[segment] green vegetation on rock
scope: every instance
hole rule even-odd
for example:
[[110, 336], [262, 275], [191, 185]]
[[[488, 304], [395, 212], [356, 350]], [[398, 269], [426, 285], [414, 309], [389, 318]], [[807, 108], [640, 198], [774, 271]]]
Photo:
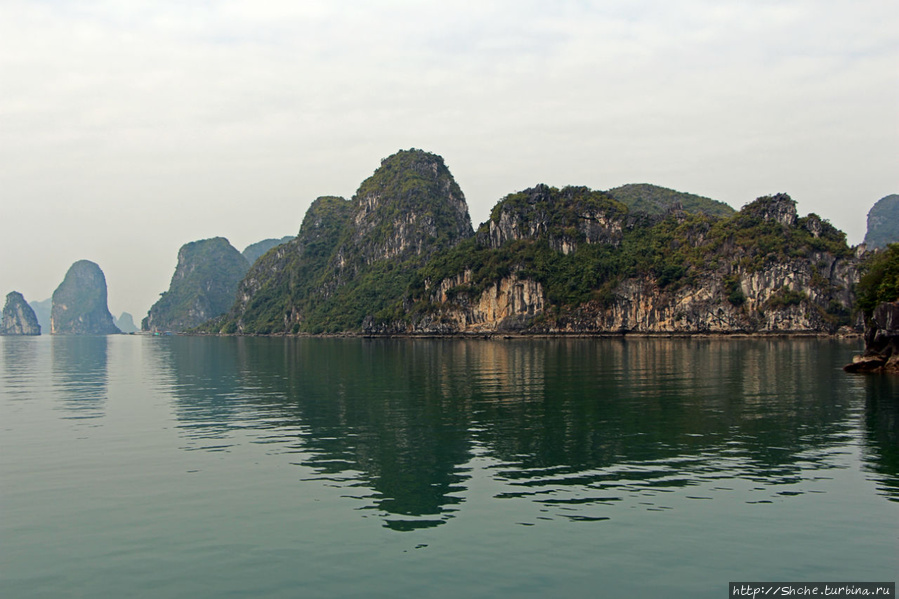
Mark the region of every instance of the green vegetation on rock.
[[476, 239], [469, 240], [434, 259], [419, 272], [411, 289], [413, 297], [424, 297], [427, 285], [470, 271], [470, 281], [463, 289], [470, 294], [477, 294], [514, 271], [524, 278], [533, 278], [544, 285], [551, 302], [556, 304], [579, 303], [588, 300], [600, 286], [621, 271], [621, 255], [617, 248], [622, 238], [621, 221], [627, 214], [627, 207], [603, 194], [580, 186], [560, 189], [541, 185], [534, 188], [506, 196], [492, 211], [491, 220], [479, 227]]
[[292, 315], [301, 308], [315, 309], [319, 304], [318, 300], [330, 283], [327, 279], [328, 265], [342, 237], [351, 225], [351, 202], [339, 197], [320, 197], [313, 202], [305, 216], [298, 237], [269, 251], [255, 262], [238, 288], [238, 301], [226, 316], [206, 325], [201, 329], [213, 332], [267, 334], [300, 331], [299, 322], [291, 323]]
[[866, 318], [870, 317], [876, 307], [882, 303], [899, 301], [899, 243], [889, 245], [885, 250], [868, 257], [863, 267], [863, 273], [857, 287], [858, 297], [857, 308], [865, 314]]
[[374, 174], [362, 183], [352, 200], [330, 197], [319, 198], [310, 206], [296, 239], [270, 251], [255, 263], [240, 286], [237, 302], [226, 316], [202, 327], [206, 331], [251, 334], [297, 333], [324, 333], [360, 330], [367, 317], [383, 317], [402, 297], [417, 270], [438, 252], [446, 251], [473, 234], [464, 196], [440, 156], [412, 148], [384, 159]]
[[[800, 220], [795, 214], [795, 202], [785, 195], [761, 197], [732, 217], [723, 220], [698, 213], [664, 218], [628, 214], [624, 207], [600, 193], [583, 188], [557, 189], [544, 187], [509, 195], [493, 209], [490, 221], [479, 228], [477, 237], [437, 257], [421, 270], [411, 291], [412, 297], [425, 302], [428, 286], [470, 270], [470, 277], [463, 290], [473, 297], [488, 286], [513, 272], [541, 283], [552, 306], [570, 308], [591, 300], [605, 301], [616, 284], [625, 279], [641, 276], [651, 277], [661, 289], [695, 284], [717, 268], [737, 268], [750, 274], [772, 263], [805, 257], [815, 252], [828, 252], [841, 257], [851, 256], [844, 234], [812, 214]], [[577, 222], [597, 223], [597, 213], [607, 217], [606, 235], [589, 244]], [[497, 247], [491, 240], [504, 221], [531, 233], [520, 238], [509, 239]], [[737, 278], [724, 279], [730, 303], [740, 305], [746, 301]], [[558, 251], [562, 238], [573, 241], [573, 252]], [[585, 206], [592, 206], [592, 220], [581, 218]], [[544, 197], [544, 201], [527, 202], [535, 193]], [[613, 235], [615, 221], [620, 223], [620, 235]]]
[[799, 218], [794, 200], [784, 194], [761, 197], [737, 212], [712, 200], [650, 186], [627, 186], [606, 193], [582, 187], [556, 188], [542, 185], [506, 196], [492, 209], [490, 219], [473, 232], [463, 194], [439, 156], [413, 149], [386, 158], [372, 176], [365, 180], [351, 200], [324, 196], [311, 204], [296, 239], [271, 249], [257, 260], [238, 287], [235, 302], [228, 313], [199, 327], [201, 331], [230, 334], [365, 333], [445, 333], [510, 330], [532, 332], [669, 332], [834, 331], [848, 322], [859, 265], [842, 232], [814, 214]]

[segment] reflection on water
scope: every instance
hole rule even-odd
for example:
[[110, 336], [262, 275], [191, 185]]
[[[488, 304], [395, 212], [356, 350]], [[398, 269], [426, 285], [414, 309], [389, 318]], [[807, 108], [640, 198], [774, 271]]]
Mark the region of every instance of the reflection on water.
[[864, 408], [866, 460], [882, 492], [895, 499], [899, 488], [895, 383], [846, 375], [839, 368], [847, 359], [847, 345], [817, 340], [548, 340], [534, 341], [197, 338], [176, 337], [154, 340], [160, 384], [175, 395], [174, 409], [188, 450], [226, 451], [247, 439], [296, 456], [296, 462], [315, 470], [317, 479], [342, 488], [366, 510], [375, 510], [390, 529], [403, 530], [439, 525], [453, 517], [467, 494], [475, 468], [489, 473], [499, 501], [529, 502], [535, 509], [530, 525], [544, 518], [595, 521], [614, 517], [616, 505], [651, 510], [671, 510], [673, 499], [711, 499], [738, 490], [749, 504], [818, 492], [832, 469], [844, 467], [835, 457], [857, 434]]
[[33, 373], [40, 368], [40, 340], [33, 336], [10, 336], [2, 338], [2, 348], [3, 362], [1, 371], [3, 378], [3, 391], [15, 399], [30, 399], [33, 395]]
[[865, 429], [867, 445], [864, 457], [870, 469], [878, 474], [877, 480], [879, 489], [893, 501], [899, 501], [899, 376], [865, 376], [866, 403], [865, 418]]
[[53, 385], [60, 399], [59, 408], [67, 413], [67, 418], [80, 419], [90, 419], [103, 417], [107, 397], [108, 375], [107, 371], [108, 355], [108, 341], [106, 336], [53, 336], [51, 340], [52, 370]]
[[160, 339], [163, 344], [156, 353], [158, 374], [153, 382], [162, 389], [172, 391], [176, 397], [175, 410], [189, 441], [188, 450], [199, 449], [214, 451], [226, 450], [231, 444], [231, 431], [241, 428], [240, 421], [252, 408], [247, 400], [251, 394], [242, 383], [243, 375], [239, 362], [238, 344], [242, 344], [243, 339], [223, 338], [214, 343], [204, 339], [186, 338]]

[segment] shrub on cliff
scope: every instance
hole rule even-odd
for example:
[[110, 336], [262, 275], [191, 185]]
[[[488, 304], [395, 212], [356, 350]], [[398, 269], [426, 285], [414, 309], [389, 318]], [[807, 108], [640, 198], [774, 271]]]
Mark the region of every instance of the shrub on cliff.
[[858, 298], [857, 309], [862, 311], [866, 318], [870, 317], [877, 305], [886, 302], [899, 301], [899, 243], [889, 245], [884, 251], [876, 254], [863, 265], [864, 272], [857, 287]]

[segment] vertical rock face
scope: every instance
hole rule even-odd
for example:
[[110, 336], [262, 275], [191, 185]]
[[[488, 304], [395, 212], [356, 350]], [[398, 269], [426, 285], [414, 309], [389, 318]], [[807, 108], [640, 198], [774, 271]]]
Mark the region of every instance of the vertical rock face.
[[147, 317], [142, 320], [142, 329], [146, 331], [183, 331], [197, 326], [210, 319], [224, 314], [234, 302], [237, 287], [249, 268], [249, 263], [225, 238], [218, 237], [189, 243], [180, 248], [176, 267], [169, 288], [151, 308]]
[[2, 313], [2, 322], [0, 322], [0, 335], [41, 335], [41, 329], [34, 311], [25, 300], [21, 293], [13, 291], [7, 295], [5, 304]]
[[432, 334], [477, 333], [494, 332], [518, 332], [527, 328], [536, 316], [542, 313], [546, 307], [544, 290], [540, 283], [527, 279], [521, 279], [515, 274], [505, 277], [487, 286], [477, 297], [471, 298], [464, 290], [470, 286], [473, 272], [467, 270], [462, 275], [442, 280], [431, 295], [435, 304], [452, 305], [453, 309], [422, 315], [415, 323], [415, 329], [410, 331], [398, 325], [378, 331], [370, 326], [370, 332], [394, 333], [415, 332], [426, 332]]
[[82, 259], [71, 266], [59, 287], [53, 292], [51, 315], [51, 334], [75, 334], [94, 335], [117, 334], [121, 332], [115, 325], [107, 305], [107, 287], [104, 274], [96, 263]]

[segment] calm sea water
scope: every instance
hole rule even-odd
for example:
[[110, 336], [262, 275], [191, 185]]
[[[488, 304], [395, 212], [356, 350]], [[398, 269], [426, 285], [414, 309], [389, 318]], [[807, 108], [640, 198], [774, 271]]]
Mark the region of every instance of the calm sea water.
[[725, 597], [727, 581], [896, 581], [899, 556], [899, 378], [846, 375], [840, 368], [859, 348], [858, 343], [823, 340], [542, 340], [524, 341], [114, 337], [0, 338], [0, 597]]

